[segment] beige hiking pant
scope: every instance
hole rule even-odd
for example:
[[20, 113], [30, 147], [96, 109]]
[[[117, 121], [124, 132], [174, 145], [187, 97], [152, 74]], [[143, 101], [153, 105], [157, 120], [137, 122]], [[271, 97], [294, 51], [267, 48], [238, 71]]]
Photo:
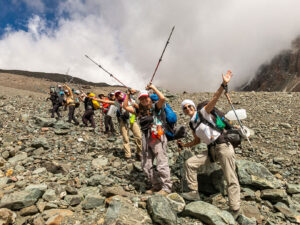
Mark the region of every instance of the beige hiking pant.
[[142, 150], [142, 141], [141, 132], [139, 127], [137, 123], [135, 122], [132, 124], [128, 124], [126, 123], [122, 120], [120, 120], [120, 130], [123, 140], [123, 148], [125, 153], [125, 157], [128, 158], [132, 157], [131, 156], [131, 152], [129, 140], [129, 129], [132, 131], [137, 148], [136, 147], [137, 154], [141, 154]]
[[[170, 193], [172, 188], [172, 184], [171, 180], [169, 164], [168, 165], [167, 146], [167, 139], [165, 135], [162, 135], [160, 139], [151, 137], [147, 137], [143, 133], [143, 148], [142, 167], [148, 179], [151, 183], [153, 189], [158, 190], [163, 190]], [[153, 163], [154, 159], [156, 159], [156, 171]]]
[[[218, 144], [212, 148], [212, 152], [216, 155], [216, 160], [220, 163], [227, 183], [227, 187], [229, 202], [229, 206], [232, 210], [236, 210], [240, 208], [240, 187], [238, 178], [236, 173], [235, 156], [234, 149], [232, 145], [228, 143], [229, 144], [223, 143], [225, 144]], [[198, 168], [202, 166], [202, 165], [206, 165], [211, 163], [209, 159], [207, 151], [204, 151], [200, 154], [192, 157], [188, 159], [185, 163], [185, 176], [187, 181], [188, 187], [192, 190], [198, 191], [197, 172]]]

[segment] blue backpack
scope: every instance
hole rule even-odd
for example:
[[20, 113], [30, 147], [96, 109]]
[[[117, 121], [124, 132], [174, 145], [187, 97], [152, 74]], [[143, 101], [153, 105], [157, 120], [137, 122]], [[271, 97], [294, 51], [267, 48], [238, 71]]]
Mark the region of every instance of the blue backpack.
[[[178, 129], [175, 128], [177, 121], [177, 117], [176, 113], [172, 110], [171, 106], [167, 103], [165, 105], [164, 103], [163, 109], [161, 115], [162, 122], [163, 124], [164, 132], [168, 140], [169, 141], [178, 139], [184, 137], [186, 134], [184, 127], [181, 127]], [[159, 97], [155, 94], [153, 94], [149, 96], [154, 103], [158, 101]]]

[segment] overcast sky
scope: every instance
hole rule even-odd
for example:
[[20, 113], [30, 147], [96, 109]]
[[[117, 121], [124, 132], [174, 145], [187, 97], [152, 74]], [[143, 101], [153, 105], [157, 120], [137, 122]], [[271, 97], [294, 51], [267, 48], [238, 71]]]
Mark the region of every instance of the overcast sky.
[[149, 82], [160, 55], [173, 25], [175, 25], [175, 30], [158, 71], [153, 84], [175, 91], [214, 91], [221, 82], [221, 74], [231, 69], [234, 75], [230, 88], [236, 87], [248, 81], [254, 76], [257, 69], [262, 63], [266, 62], [283, 49], [289, 48], [291, 41], [300, 34], [300, 0], [191, 0], [185, 1], [163, 0], [67, 0], [63, 1], [53, 0], [2, 0], [0, 4], [1, 11], [0, 20], [0, 69], [16, 69], [34, 71], [66, 73], [69, 68], [71, 75], [95, 82], [104, 82], [115, 84], [114, 80], [85, 58], [85, 53], [91, 57], [129, 86], [141, 89]]

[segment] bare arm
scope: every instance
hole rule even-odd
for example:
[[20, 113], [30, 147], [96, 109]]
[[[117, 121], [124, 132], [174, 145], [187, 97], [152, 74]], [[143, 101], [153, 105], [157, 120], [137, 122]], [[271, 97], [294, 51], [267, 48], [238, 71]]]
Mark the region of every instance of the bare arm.
[[[216, 92], [213, 97], [204, 108], [205, 108], [205, 109], [208, 114], [212, 111], [221, 95], [222, 94], [224, 89], [223, 86], [220, 86], [218, 90]], [[222, 75], [223, 79], [223, 83], [221, 83], [225, 86], [227, 85], [230, 80], [232, 76], [232, 72], [229, 70], [228, 69], [226, 76]]]
[[133, 106], [129, 106], [128, 104], [130, 92], [130, 91], [129, 89], [128, 94], [127, 93], [123, 103], [123, 108], [130, 113], [135, 114], [135, 110]]
[[101, 103], [105, 103], [108, 104], [113, 105], [116, 103], [113, 101], [109, 100], [105, 100], [97, 98], [93, 98], [93, 100], [95, 100]]
[[68, 91], [70, 93], [70, 97], [73, 98], [73, 94], [72, 90], [69, 86], [65, 84], [64, 86]]
[[161, 109], [165, 101], [165, 97], [155, 86], [150, 83], [147, 87], [147, 89], [151, 89], [156, 93], [159, 98], [158, 102], [157, 103], [157, 108], [160, 109]]
[[200, 143], [200, 139], [195, 133], [194, 131], [193, 133], [194, 139], [190, 142], [186, 143], [182, 143], [181, 140], [177, 141], [177, 143], [183, 147], [192, 147]]

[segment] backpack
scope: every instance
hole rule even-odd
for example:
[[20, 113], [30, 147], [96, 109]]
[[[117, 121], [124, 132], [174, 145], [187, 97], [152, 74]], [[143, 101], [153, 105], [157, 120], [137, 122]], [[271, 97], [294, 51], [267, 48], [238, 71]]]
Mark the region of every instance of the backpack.
[[[176, 113], [172, 110], [171, 106], [167, 103], [165, 103], [162, 108], [159, 116], [162, 123], [163, 129], [168, 141], [176, 140], [182, 138], [186, 136], [186, 131], [183, 125], [177, 128], [176, 127], [177, 121], [177, 117]], [[151, 100], [155, 103], [157, 102], [159, 98], [158, 97], [156, 94], [151, 94], [153, 95], [150, 95]]]
[[191, 121], [189, 125], [194, 132], [202, 122], [203, 123], [207, 125], [213, 129], [219, 132], [220, 132], [224, 139], [224, 141], [229, 142], [233, 145], [234, 148], [238, 147], [241, 143], [243, 136], [240, 130], [233, 127], [230, 123], [230, 121], [225, 118], [225, 114], [217, 108], [215, 106], [211, 112], [212, 115], [214, 115], [214, 121], [216, 125], [214, 125], [208, 121], [204, 118], [200, 111], [204, 106], [208, 104], [208, 101], [200, 102], [197, 106], [197, 112], [200, 120], [196, 126], [197, 127], [193, 127]]
[[90, 98], [88, 98], [86, 105], [86, 109], [89, 110], [96, 110], [101, 107], [100, 106], [100, 105], [97, 101]]
[[[103, 109], [103, 113], [105, 113], [106, 114], [109, 110], [110, 104], [104, 103], [102, 103]], [[105, 100], [110, 100], [107, 98], [105, 98]]]

